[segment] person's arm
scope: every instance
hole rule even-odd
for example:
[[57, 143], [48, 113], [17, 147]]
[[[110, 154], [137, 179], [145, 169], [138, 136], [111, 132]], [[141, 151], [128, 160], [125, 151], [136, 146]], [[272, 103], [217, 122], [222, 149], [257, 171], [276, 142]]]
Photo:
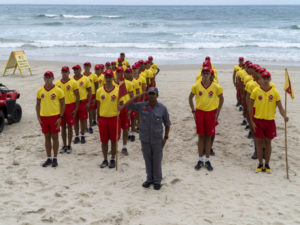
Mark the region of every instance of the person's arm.
[[97, 114], [96, 113], [97, 119], [99, 117], [100, 113], [100, 101], [97, 100], [97, 108], [96, 112]]
[[95, 82], [94, 83], [95, 87], [95, 91], [97, 91], [99, 84], [99, 82], [97, 81]]
[[160, 71], [159, 67], [158, 69], [157, 67], [157, 71], [155, 75], [154, 76], [155, 79], [156, 77]]
[[253, 131], [255, 134], [256, 127], [255, 123], [253, 121], [253, 115], [254, 117], [253, 112], [253, 110], [254, 100], [250, 98], [249, 105], [249, 115], [250, 119], [249, 117], [250, 121], [251, 125], [252, 125]]
[[63, 117], [65, 109], [65, 99], [64, 97], [59, 100], [60, 104], [60, 113], [59, 117], [56, 122], [56, 125], [59, 129], [61, 122], [61, 120]]
[[250, 94], [247, 90], [246, 93], [246, 106], [249, 113], [251, 111], [250, 104]]
[[42, 122], [40, 118], [40, 107], [41, 99], [37, 98], [36, 103], [36, 112], [37, 118], [40, 124], [42, 124]]
[[169, 133], [171, 124], [169, 117], [169, 114], [167, 108], [165, 108], [164, 113], [162, 117], [162, 120], [164, 124], [165, 128], [165, 132], [164, 137], [162, 143], [162, 148], [164, 147], [166, 142], [169, 137]]
[[150, 85], [150, 78], [147, 77], [146, 80], [147, 87], [151, 86]]
[[276, 102], [277, 107], [278, 105], [279, 111], [280, 113], [283, 118], [284, 118], [285, 122], [288, 122], [289, 118], [287, 117], [286, 112], [283, 108], [281, 101], [280, 100]]
[[135, 111], [139, 111], [139, 107], [140, 103], [134, 103], [134, 101], [144, 96], [146, 94], [144, 93], [137, 95], [129, 100], [124, 104], [120, 105], [122, 104], [118, 104], [118, 111], [121, 111], [124, 107], [125, 109], [125, 107]]
[[193, 99], [195, 95], [191, 92], [189, 96], [189, 104], [194, 118], [195, 120], [195, 111]]
[[216, 115], [215, 120], [215, 122], [218, 120], [220, 112], [222, 108], [224, 101], [224, 99], [223, 94], [220, 94], [219, 97], [219, 104]]
[[88, 102], [86, 106], [86, 109], [89, 110], [89, 108], [91, 100], [91, 87], [89, 87], [87, 88], [88, 94]]
[[73, 117], [74, 119], [76, 115], [79, 107], [80, 98], [79, 91], [77, 88], [75, 91], [74, 89], [75, 99], [76, 99], [75, 102], [75, 108], [73, 112]]
[[234, 71], [233, 74], [233, 83], [235, 87], [236, 85], [236, 71]]

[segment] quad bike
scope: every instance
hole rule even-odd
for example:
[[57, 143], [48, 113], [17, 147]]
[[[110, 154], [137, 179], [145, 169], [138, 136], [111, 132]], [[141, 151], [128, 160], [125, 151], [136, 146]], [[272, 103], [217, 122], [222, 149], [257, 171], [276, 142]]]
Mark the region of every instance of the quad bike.
[[22, 116], [22, 110], [20, 105], [16, 103], [16, 101], [20, 96], [20, 95], [17, 91], [13, 90], [9, 90], [6, 86], [1, 83], [0, 84], [0, 133], [3, 131], [5, 123], [5, 119], [7, 119], [8, 124], [16, 123], [20, 121]]

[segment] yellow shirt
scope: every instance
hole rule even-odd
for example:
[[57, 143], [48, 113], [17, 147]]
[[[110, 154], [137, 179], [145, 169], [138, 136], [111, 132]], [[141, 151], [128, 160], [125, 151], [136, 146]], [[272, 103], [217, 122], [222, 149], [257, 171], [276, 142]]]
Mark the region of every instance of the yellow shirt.
[[118, 115], [117, 105], [118, 99], [119, 89], [116, 85], [111, 91], [108, 92], [105, 88], [105, 86], [104, 86], [97, 90], [96, 95], [96, 100], [100, 102], [100, 105], [99, 116], [104, 117], [114, 117]]
[[244, 76], [245, 76], [245, 72], [247, 72], [243, 69], [241, 69], [237, 71], [236, 76], [237, 74], [238, 78], [239, 76], [242, 81]]
[[55, 82], [55, 85], [63, 90], [65, 97], [65, 104], [69, 104], [77, 102], [76, 101], [76, 97], [74, 91], [79, 89], [77, 82], [76, 83], [73, 79], [69, 79], [68, 81], [64, 83], [62, 80], [59, 80]]
[[[85, 77], [88, 77], [91, 83], [91, 91], [94, 96], [95, 92], [95, 83], [98, 82], [98, 76], [94, 73], [89, 73], [91, 74]], [[83, 73], [82, 75], [84, 75]]]
[[210, 86], [206, 88], [203, 86], [202, 82], [197, 82], [192, 86], [191, 93], [195, 95], [196, 95], [196, 107], [198, 110], [207, 111], [212, 111], [218, 108], [219, 104], [219, 97], [223, 92], [223, 90], [221, 86], [215, 82], [211, 82]]
[[154, 75], [155, 75], [157, 71], [159, 68], [157, 65], [158, 64], [153, 63], [150, 67], [150, 68], [152, 71]]
[[127, 92], [127, 95], [126, 95], [121, 98], [120, 99], [120, 103], [124, 102], [122, 103], [125, 104], [129, 99], [130, 101], [130, 97], [129, 93], [131, 92], [133, 93], [134, 91], [133, 82], [128, 80], [125, 80], [125, 84]]
[[50, 90], [46, 90], [46, 89], [44, 86], [38, 89], [37, 94], [37, 98], [41, 100], [40, 107], [40, 116], [44, 116], [48, 117], [58, 115], [61, 113], [60, 104], [60, 100], [64, 98], [64, 93], [62, 89], [54, 85]]
[[239, 65], [235, 65], [237, 66], [234, 66], [234, 71], [236, 72], [242, 69]]
[[139, 92], [140, 94], [143, 93], [143, 87], [142, 89], [143, 84], [146, 85], [146, 80], [143, 76], [139, 75], [140, 76], [136, 79], [138, 82], [139, 88]]
[[253, 77], [250, 75], [245, 75], [243, 81], [245, 87], [249, 81], [253, 80]]
[[132, 83], [134, 97], [135, 96], [137, 95], [136, 90], [138, 89], [139, 91], [139, 81], [135, 79], [133, 79], [131, 81]]
[[255, 101], [254, 102], [255, 112], [254, 118], [259, 119], [269, 120], [273, 120], [275, 119], [276, 107], [276, 103], [281, 100], [280, 95], [278, 91], [275, 87], [271, 87], [268, 91], [263, 90], [261, 87], [256, 87], [251, 94], [250, 98]]
[[72, 79], [77, 82], [78, 86], [79, 86], [79, 90], [80, 100], [83, 101], [81, 100], [86, 100], [88, 95], [88, 93], [87, 88], [91, 88], [91, 83], [88, 77], [82, 75], [77, 81], [73, 75]]
[[105, 83], [104, 74], [103, 73], [99, 75], [98, 78], [98, 89], [102, 87]]

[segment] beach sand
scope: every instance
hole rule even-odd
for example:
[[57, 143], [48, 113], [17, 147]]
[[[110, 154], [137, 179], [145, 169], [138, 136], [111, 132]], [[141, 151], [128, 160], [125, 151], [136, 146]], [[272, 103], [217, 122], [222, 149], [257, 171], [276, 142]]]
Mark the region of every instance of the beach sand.
[[[233, 65], [215, 65], [218, 72], [219, 83], [223, 86], [225, 102], [220, 117], [220, 124], [216, 129], [216, 139], [214, 145], [216, 155], [211, 157], [214, 172], [208, 172], [205, 168], [195, 172], [194, 167], [198, 159], [197, 152], [195, 126], [188, 102], [188, 94], [201, 65], [163, 65], [157, 82], [160, 93], [158, 100], [167, 106], [172, 124], [169, 139], [164, 149], [162, 190], [143, 189], [141, 185], [145, 178], [145, 168], [139, 141], [128, 144], [129, 156], [125, 157], [119, 153], [119, 170], [100, 169], [99, 165], [103, 159], [99, 139], [98, 127], [94, 129], [94, 135], [87, 134], [87, 143], [74, 145], [72, 154], [58, 154], [58, 168], [42, 168], [41, 163], [45, 160], [44, 139], [35, 115], [36, 91], [43, 83], [43, 73], [47, 70], [54, 71], [56, 79], [60, 79], [60, 68], [64, 65], [72, 66], [76, 63], [31, 61], [33, 76], [26, 75], [23, 79], [19, 75], [0, 77], [0, 82], [21, 93], [21, 97], [18, 101], [23, 108], [23, 117], [20, 123], [5, 126], [4, 131], [0, 136], [0, 224], [10, 225], [57, 224], [127, 224], [140, 225], [161, 224], [165, 225], [228, 224], [248, 224], [285, 225], [300, 224], [300, 158], [299, 154], [300, 144], [300, 122], [299, 118], [300, 106], [300, 67], [288, 67], [296, 98], [292, 101], [288, 96], [288, 144], [290, 181], [286, 179], [284, 142], [284, 123], [279, 113], [276, 114], [277, 136], [273, 142], [273, 151], [270, 165], [274, 173], [270, 175], [263, 173], [256, 175], [254, 171], [258, 162], [250, 158], [254, 150], [249, 146], [250, 141], [247, 137], [247, 132], [241, 124], [242, 116], [235, 106], [236, 100], [232, 80]], [[265, 66], [270, 71], [284, 103], [284, 66]], [[5, 64], [2, 62], [1, 73]]]

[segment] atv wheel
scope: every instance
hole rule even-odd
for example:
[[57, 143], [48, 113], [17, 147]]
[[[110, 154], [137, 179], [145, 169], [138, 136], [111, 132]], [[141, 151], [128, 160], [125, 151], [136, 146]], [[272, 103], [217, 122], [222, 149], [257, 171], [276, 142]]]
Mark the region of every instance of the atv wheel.
[[22, 109], [20, 105], [18, 104], [16, 104], [15, 107], [15, 109], [13, 117], [13, 122], [16, 123], [20, 121], [22, 116]]
[[0, 109], [0, 134], [2, 132], [4, 127], [5, 121], [5, 117], [2, 111]]

